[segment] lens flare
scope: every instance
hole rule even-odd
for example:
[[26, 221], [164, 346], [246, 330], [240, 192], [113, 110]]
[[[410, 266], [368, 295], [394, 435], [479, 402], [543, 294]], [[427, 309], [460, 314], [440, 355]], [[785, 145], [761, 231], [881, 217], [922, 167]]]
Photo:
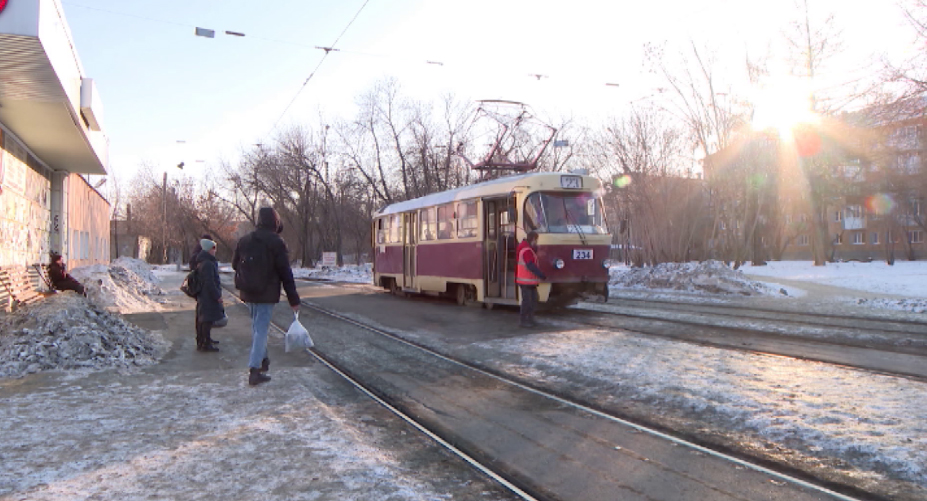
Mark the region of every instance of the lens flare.
[[626, 175], [622, 175], [624, 176], [619, 177], [614, 180], [614, 185], [619, 188], [624, 188], [631, 184], [632, 181], [630, 176]]
[[896, 204], [889, 194], [878, 194], [867, 198], [865, 204], [869, 212], [876, 215], [885, 215], [891, 213], [894, 208], [895, 208]]
[[793, 135], [798, 152], [801, 157], [806, 158], [815, 156], [821, 152], [822, 146], [822, 139], [819, 133], [815, 130], [806, 126], [799, 126], [793, 131]]

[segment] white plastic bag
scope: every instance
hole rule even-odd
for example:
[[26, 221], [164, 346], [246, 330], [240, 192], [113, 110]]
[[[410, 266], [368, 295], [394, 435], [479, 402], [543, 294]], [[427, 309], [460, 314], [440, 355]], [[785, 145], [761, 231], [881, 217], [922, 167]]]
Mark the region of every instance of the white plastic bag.
[[294, 320], [288, 330], [285, 337], [285, 352], [289, 353], [293, 350], [296, 350], [312, 348], [314, 344], [306, 328], [298, 321], [298, 312], [294, 314]]

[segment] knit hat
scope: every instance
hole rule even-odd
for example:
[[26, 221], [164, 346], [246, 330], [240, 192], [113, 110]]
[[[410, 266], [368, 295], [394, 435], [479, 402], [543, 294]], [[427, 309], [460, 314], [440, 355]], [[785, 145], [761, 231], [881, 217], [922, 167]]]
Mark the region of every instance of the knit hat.
[[217, 243], [212, 240], [208, 239], [201, 239], [200, 241], [200, 245], [203, 250], [208, 251], [215, 247]]

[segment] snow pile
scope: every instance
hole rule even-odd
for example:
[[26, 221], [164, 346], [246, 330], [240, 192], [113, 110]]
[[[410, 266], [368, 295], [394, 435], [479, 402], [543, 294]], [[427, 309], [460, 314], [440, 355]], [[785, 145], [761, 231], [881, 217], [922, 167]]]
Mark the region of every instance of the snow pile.
[[[125, 269], [137, 275], [145, 281], [154, 284], [160, 283], [161, 280], [156, 275], [152, 266], [144, 261], [137, 259], [125, 257], [120, 257], [112, 262], [111, 266]], [[171, 265], [172, 270], [176, 265]]]
[[341, 267], [296, 268], [293, 269], [294, 277], [298, 278], [357, 283], [372, 283], [372, 263], [368, 263], [360, 265], [345, 265]]
[[132, 325], [118, 315], [105, 311], [77, 293], [69, 291], [50, 296], [4, 317], [0, 333], [0, 377], [17, 377], [42, 371], [68, 369], [91, 369], [124, 368], [154, 364], [168, 350], [169, 344], [161, 336]]
[[77, 268], [70, 273], [85, 286], [88, 296], [96, 305], [123, 313], [142, 311], [155, 311], [159, 309], [158, 303], [149, 296], [161, 296], [165, 292], [157, 285], [160, 281], [145, 262], [136, 259], [119, 258], [110, 266], [100, 264]]
[[716, 294], [759, 295], [779, 294], [780, 292], [764, 284], [746, 278], [742, 272], [733, 270], [722, 262], [714, 260], [697, 263], [662, 263], [654, 267], [633, 268], [619, 267], [610, 268], [610, 286], [637, 289], [659, 289], [692, 292], [704, 292]]

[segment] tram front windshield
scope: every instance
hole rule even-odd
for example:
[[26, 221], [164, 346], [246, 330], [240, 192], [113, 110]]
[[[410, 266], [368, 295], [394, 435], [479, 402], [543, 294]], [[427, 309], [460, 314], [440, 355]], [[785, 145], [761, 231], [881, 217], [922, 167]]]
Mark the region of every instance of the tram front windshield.
[[605, 226], [601, 202], [592, 192], [536, 192], [529, 195], [526, 200], [524, 209], [525, 229], [529, 231], [536, 231], [540, 233], [567, 233], [606, 234], [607, 230]]

